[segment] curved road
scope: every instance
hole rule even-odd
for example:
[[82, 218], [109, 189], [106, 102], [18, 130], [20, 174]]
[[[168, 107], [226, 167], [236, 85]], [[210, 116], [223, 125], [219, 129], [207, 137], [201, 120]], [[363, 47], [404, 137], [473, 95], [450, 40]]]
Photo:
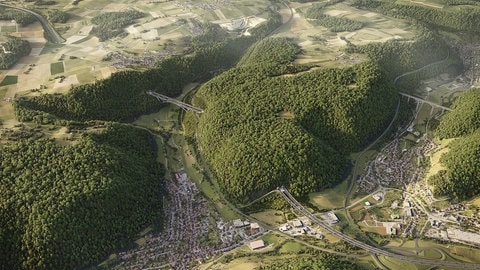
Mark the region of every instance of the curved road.
[[461, 262], [447, 261], [441, 261], [416, 257], [412, 257], [394, 253], [380, 248], [374, 247], [355, 239], [348, 236], [336, 230], [326, 223], [315, 216], [307, 210], [283, 187], [278, 189], [278, 191], [287, 202], [295, 209], [302, 213], [314, 223], [338, 238], [348, 243], [365, 250], [372, 254], [376, 255], [380, 255], [418, 264], [433, 266], [441, 266], [462, 268], [471, 269], [480, 269], [480, 264], [465, 263]]
[[31, 10], [25, 8], [13, 6], [1, 3], [0, 2], [0, 6], [4, 6], [5, 7], [19, 10], [27, 12], [35, 16], [39, 21], [41, 23], [44, 30], [50, 38], [50, 42], [58, 44], [65, 42], [65, 40], [61, 36], [47, 20], [41, 15]]

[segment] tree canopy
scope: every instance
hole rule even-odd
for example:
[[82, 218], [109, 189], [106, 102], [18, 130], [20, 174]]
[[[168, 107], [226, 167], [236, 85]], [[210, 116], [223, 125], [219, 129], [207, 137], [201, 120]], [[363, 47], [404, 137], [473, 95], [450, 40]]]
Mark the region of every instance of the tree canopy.
[[480, 25], [480, 8], [475, 6], [457, 6], [454, 8], [435, 8], [408, 2], [391, 1], [369, 0], [355, 0], [353, 5], [359, 8], [368, 8], [387, 15], [395, 17], [405, 18], [421, 22], [427, 25], [437, 28], [441, 28], [450, 30], [474, 33], [479, 34], [480, 30], [477, 25]]
[[440, 172], [429, 179], [429, 183], [433, 185], [435, 194], [440, 195], [447, 195], [457, 199], [463, 200], [472, 198], [473, 196], [480, 195], [480, 163], [478, 162], [480, 159], [480, 129], [478, 129], [473, 133], [459, 138], [452, 142], [448, 145], [449, 149], [448, 153], [443, 154], [440, 161], [445, 166], [445, 170], [441, 170]]
[[135, 20], [141, 18], [145, 16], [145, 14], [139, 11], [135, 10], [126, 10], [128, 11], [114, 12], [109, 12], [103, 13], [92, 18], [91, 22], [96, 25], [92, 29], [91, 33], [99, 38], [100, 41], [104, 41], [123, 33], [123, 28], [135, 22]]
[[449, 151], [442, 155], [440, 162], [446, 168], [430, 178], [428, 182], [434, 186], [434, 192], [439, 195], [447, 195], [457, 199], [467, 199], [480, 194], [480, 163], [477, 161], [480, 160], [480, 93], [478, 89], [474, 89], [462, 93], [454, 102], [452, 107], [453, 111], [446, 113], [441, 119], [440, 123], [435, 132], [435, 135], [440, 138], [457, 138], [448, 145]]
[[0, 20], [14, 20], [19, 24], [23, 26], [25, 26], [36, 21], [36, 17], [32, 14], [27, 12], [15, 9], [3, 7], [4, 6], [0, 6]]
[[44, 119], [54, 119], [54, 117], [44, 117], [46, 113], [62, 119], [82, 121], [93, 120], [124, 121], [146, 113], [153, 112], [162, 106], [156, 99], [146, 94], [149, 89], [171, 97], [179, 95], [182, 91], [184, 86], [193, 81], [201, 81], [211, 77], [213, 73], [224, 70], [234, 65], [249, 46], [256, 40], [269, 33], [281, 23], [280, 16], [276, 13], [272, 13], [270, 19], [251, 30], [252, 35], [248, 37], [239, 37], [231, 38], [218, 32], [222, 29], [206, 24], [204, 36], [208, 37], [215, 36], [224, 38], [219, 40], [214, 40], [202, 37], [197, 37], [192, 40], [193, 50], [192, 54], [181, 56], [174, 56], [160, 61], [155, 68], [143, 71], [129, 70], [114, 73], [110, 78], [83, 85], [73, 87], [66, 95], [46, 94], [29, 98], [20, 98], [14, 102], [16, 117], [21, 121], [30, 121], [40, 117]]
[[0, 69], [7, 69], [14, 65], [20, 58], [29, 54], [31, 50], [31, 47], [29, 42], [16, 37], [8, 37], [6, 42], [2, 44], [3, 48], [0, 48]]
[[106, 256], [115, 249], [125, 248], [131, 240], [139, 231], [159, 218], [161, 211], [161, 190], [163, 171], [156, 161], [155, 143], [150, 134], [145, 131], [118, 124], [107, 124], [105, 130], [88, 132], [76, 145], [62, 146], [50, 140], [21, 140], [15, 143], [1, 147], [0, 199], [0, 269], [71, 269], [91, 264]]
[[453, 111], [447, 113], [442, 117], [439, 125], [436, 130], [436, 135], [440, 138], [451, 138], [463, 136], [470, 134], [480, 128], [480, 93], [478, 89], [466, 91], [455, 100], [452, 106]]
[[[198, 92], [194, 101], [205, 105], [205, 112], [199, 121], [199, 137], [206, 159], [228, 197], [238, 200], [245, 200], [284, 184], [296, 195], [301, 195], [328, 187], [340, 180], [346, 167], [345, 154], [350, 151], [357, 150], [381, 131], [393, 113], [395, 101], [395, 92], [375, 64], [368, 62], [349, 68], [315, 69], [306, 72], [290, 63], [300, 50], [291, 40], [281, 38], [264, 40], [255, 45], [238, 66], [216, 77], [204, 85]], [[379, 104], [376, 100], [384, 101]]]
[[323, 7], [334, 4], [339, 1], [329, 1], [316, 4], [307, 9], [306, 14], [305, 12], [305, 17], [309, 19], [314, 23], [322, 26], [328, 28], [331, 32], [353, 31], [361, 29], [363, 27], [363, 23], [358, 21], [351, 20], [347, 18], [332, 16], [323, 13]]
[[284, 259], [280, 259], [268, 265], [255, 268], [258, 270], [324, 270], [358, 270], [363, 268], [358, 265], [354, 263], [337, 256], [329, 254], [321, 253], [314, 257], [310, 256], [307, 257], [303, 256], [298, 256], [294, 258]]

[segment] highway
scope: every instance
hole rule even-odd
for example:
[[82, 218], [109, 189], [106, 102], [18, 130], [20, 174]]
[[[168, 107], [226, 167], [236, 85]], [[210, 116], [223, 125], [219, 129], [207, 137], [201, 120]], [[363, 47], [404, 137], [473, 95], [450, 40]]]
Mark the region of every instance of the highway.
[[385, 256], [417, 264], [420, 264], [432, 266], [437, 266], [453, 267], [469, 269], [480, 269], [480, 264], [476, 264], [459, 262], [435, 260], [417, 257], [412, 257], [398, 254], [379, 248], [371, 246], [344, 234], [336, 230], [328, 224], [315, 216], [299, 203], [284, 187], [279, 187], [278, 191], [285, 200], [296, 210], [310, 219], [311, 222], [318, 225], [323, 229], [342, 240], [350, 244], [365, 250], [371, 254]]
[[61, 36], [47, 20], [41, 15], [31, 10], [21, 7], [13, 6], [2, 3], [0, 3], [0, 6], [4, 6], [5, 7], [19, 10], [27, 12], [33, 15], [38, 19], [47, 35], [50, 37], [50, 42], [58, 44], [65, 42], [65, 40]]
[[444, 110], [451, 111], [452, 111], [452, 109], [435, 103], [425, 100], [421, 98], [417, 97], [401, 92], [397, 93], [402, 96], [406, 97], [410, 99], [411, 98], [415, 100], [420, 103], [425, 103], [430, 105], [430, 106], [439, 108]]
[[151, 91], [147, 91], [146, 93], [156, 98], [160, 101], [162, 102], [166, 102], [174, 104], [186, 110], [190, 110], [195, 112], [197, 113], [201, 113], [205, 112], [201, 109], [192, 105], [188, 104], [161, 94]]

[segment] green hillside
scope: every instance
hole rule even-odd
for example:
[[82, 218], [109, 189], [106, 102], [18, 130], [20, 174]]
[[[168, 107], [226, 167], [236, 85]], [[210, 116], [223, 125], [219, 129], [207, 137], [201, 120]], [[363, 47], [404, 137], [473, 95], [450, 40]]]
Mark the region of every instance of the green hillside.
[[155, 142], [148, 132], [113, 123], [100, 133], [90, 133], [75, 145], [62, 147], [50, 140], [23, 140], [1, 147], [0, 156], [1, 163], [0, 178], [0, 236], [0, 269], [71, 269], [87, 266], [107, 256], [111, 251], [126, 247], [140, 230], [157, 221], [161, 212], [161, 190], [163, 171], [156, 162]]
[[477, 89], [465, 92], [456, 99], [452, 106], [453, 111], [448, 113], [443, 116], [439, 125], [436, 131], [436, 136], [443, 138], [450, 138], [468, 135], [472, 133], [480, 128], [480, 93]]
[[480, 123], [479, 119], [480, 107], [480, 93], [477, 88], [466, 92], [459, 96], [455, 101], [452, 107], [454, 111], [446, 113], [442, 118], [436, 132], [436, 136], [443, 138], [452, 138], [456, 137], [456, 139], [448, 145], [450, 150], [442, 156], [440, 161], [444, 165], [446, 169], [441, 171], [429, 179], [429, 183], [434, 186], [435, 193], [439, 195], [447, 195], [459, 199], [468, 199], [480, 194], [480, 157]]
[[263, 40], [252, 49], [238, 66], [212, 79], [199, 90], [194, 102], [204, 104], [205, 112], [199, 120], [199, 138], [206, 158], [227, 196], [237, 200], [247, 200], [281, 185], [285, 185], [296, 195], [301, 195], [328, 187], [340, 180], [347, 166], [345, 155], [351, 151], [359, 149], [383, 129], [393, 114], [396, 96], [391, 84], [379, 70], [377, 66], [369, 62], [347, 68], [319, 69], [314, 68], [309, 71], [301, 71], [306, 68], [290, 64], [299, 50], [291, 40], [278, 38]]

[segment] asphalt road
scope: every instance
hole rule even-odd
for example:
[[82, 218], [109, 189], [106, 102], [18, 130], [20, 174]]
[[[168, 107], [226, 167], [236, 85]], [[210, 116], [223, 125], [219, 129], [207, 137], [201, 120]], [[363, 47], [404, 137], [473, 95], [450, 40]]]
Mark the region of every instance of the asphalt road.
[[480, 264], [465, 263], [459, 262], [436, 260], [410, 256], [401, 255], [379, 248], [371, 246], [348, 236], [334, 229], [330, 225], [316, 217], [302, 206], [288, 191], [288, 190], [282, 187], [278, 189], [279, 192], [286, 201], [295, 209], [303, 214], [313, 222], [333, 235], [346, 242], [367, 251], [372, 254], [385, 256], [417, 264], [420, 264], [432, 266], [441, 266], [471, 269], [480, 269]]
[[47, 20], [41, 15], [31, 10], [21, 7], [13, 6], [1, 3], [0, 2], [0, 6], [2, 6], [27, 12], [35, 16], [39, 21], [41, 23], [44, 30], [48, 36], [50, 42], [58, 44], [65, 42], [65, 40], [61, 36]]

